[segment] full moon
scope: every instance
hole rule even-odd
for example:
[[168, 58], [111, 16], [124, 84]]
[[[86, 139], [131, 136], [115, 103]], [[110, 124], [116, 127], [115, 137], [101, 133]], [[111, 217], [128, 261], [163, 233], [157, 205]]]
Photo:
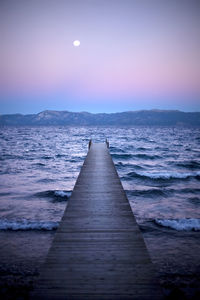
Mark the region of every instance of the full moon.
[[73, 43], [74, 46], [76, 47], [80, 46], [80, 41], [78, 40], [74, 40]]

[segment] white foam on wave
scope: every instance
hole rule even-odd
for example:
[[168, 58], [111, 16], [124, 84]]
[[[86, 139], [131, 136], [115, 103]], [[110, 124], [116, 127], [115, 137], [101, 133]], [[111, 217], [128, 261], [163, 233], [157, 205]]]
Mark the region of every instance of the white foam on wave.
[[66, 197], [69, 198], [71, 196], [71, 192], [61, 191], [63, 190], [57, 190], [55, 191], [54, 192], [55, 196], [64, 197], [62, 198]]
[[189, 218], [187, 219], [155, 219], [155, 223], [164, 227], [166, 227], [177, 230], [178, 231], [199, 231], [200, 229], [200, 219]]
[[148, 177], [154, 179], [185, 179], [191, 177], [195, 177], [200, 176], [200, 171], [195, 172], [180, 173], [176, 172], [168, 172], [152, 173], [143, 172], [139, 173], [138, 174], [142, 176]]
[[21, 220], [8, 220], [4, 219], [6, 220], [0, 220], [0, 230], [11, 230], [15, 231], [20, 230], [24, 231], [29, 230], [47, 230], [49, 231], [57, 229], [59, 225], [59, 222], [47, 221], [30, 221], [25, 219]]

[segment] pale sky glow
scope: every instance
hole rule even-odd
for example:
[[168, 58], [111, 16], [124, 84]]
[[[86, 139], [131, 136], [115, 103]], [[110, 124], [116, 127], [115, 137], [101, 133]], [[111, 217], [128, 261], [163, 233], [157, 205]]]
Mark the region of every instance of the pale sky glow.
[[200, 1], [196, 0], [69, 0], [41, 0], [7, 0], [0, 2], [1, 49], [0, 56], [1, 63], [0, 78], [0, 113], [12, 113], [16, 112], [33, 113], [46, 109], [99, 112], [110, 112], [130, 110], [159, 108], [164, 109], [178, 109], [186, 111], [200, 111]]

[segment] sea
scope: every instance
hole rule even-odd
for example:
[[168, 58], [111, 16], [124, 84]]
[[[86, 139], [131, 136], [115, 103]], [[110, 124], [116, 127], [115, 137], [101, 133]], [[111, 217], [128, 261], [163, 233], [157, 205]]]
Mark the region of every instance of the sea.
[[[0, 294], [6, 299], [6, 295], [15, 293], [15, 298], [23, 299], [34, 285], [53, 239], [72, 192], [76, 180], [88, 151], [88, 143], [91, 138], [95, 142], [102, 142], [108, 139], [110, 146], [110, 152], [131, 206], [134, 215], [141, 231], [151, 258], [154, 264], [166, 297], [174, 293], [189, 299], [197, 299], [200, 294], [200, 148], [200, 128], [174, 127], [120, 127], [116, 126], [108, 127], [81, 127], [50, 126], [46, 127], [0, 127], [0, 270]], [[20, 295], [22, 288], [24, 294]]]

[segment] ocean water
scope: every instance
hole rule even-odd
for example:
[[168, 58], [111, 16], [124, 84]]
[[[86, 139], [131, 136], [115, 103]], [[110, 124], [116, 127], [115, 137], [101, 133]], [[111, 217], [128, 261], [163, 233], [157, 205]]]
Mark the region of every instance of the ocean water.
[[176, 286], [180, 287], [190, 299], [195, 292], [200, 281], [200, 128], [162, 127], [1, 127], [0, 132], [0, 226], [0, 273], [2, 282], [6, 282], [10, 277], [23, 281], [25, 277], [37, 276], [41, 265], [45, 258], [74, 186], [75, 182], [87, 153], [89, 139], [92, 138], [95, 143], [109, 140], [111, 154], [136, 219], [141, 230], [152, 260], [155, 264], [161, 283], [167, 289]]

